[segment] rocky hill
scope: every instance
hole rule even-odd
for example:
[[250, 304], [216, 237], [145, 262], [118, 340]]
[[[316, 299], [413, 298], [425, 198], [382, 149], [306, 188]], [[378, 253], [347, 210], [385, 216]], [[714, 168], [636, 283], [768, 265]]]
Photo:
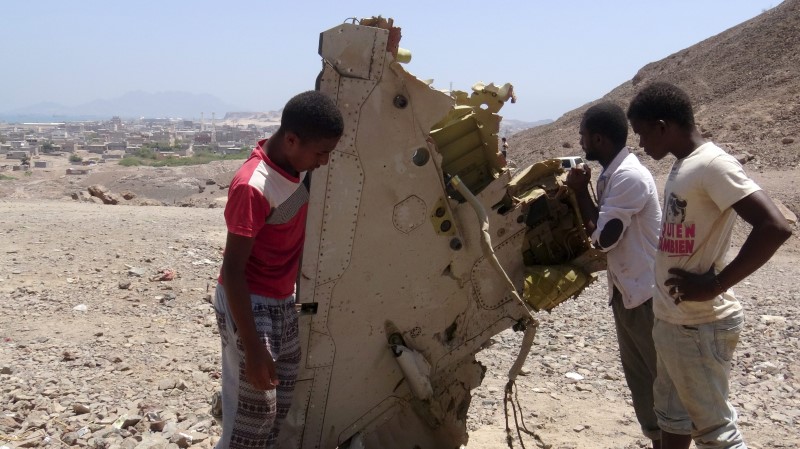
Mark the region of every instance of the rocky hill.
[[[800, 0], [788, 0], [750, 20], [667, 57], [642, 67], [634, 77], [597, 100], [565, 114], [553, 123], [521, 132], [511, 137], [512, 157], [519, 166], [547, 157], [582, 154], [578, 139], [578, 129], [581, 116], [587, 108], [599, 101], [612, 101], [626, 108], [636, 91], [652, 81], [668, 81], [681, 86], [693, 99], [697, 122], [704, 135], [734, 153], [750, 152], [756, 158], [748, 164], [748, 170], [771, 168], [782, 169], [796, 167], [800, 161]], [[664, 173], [672, 163], [672, 157], [657, 163], [642, 153], [643, 162], [651, 167], [655, 174]], [[639, 139], [631, 133], [628, 144], [636, 148]]]

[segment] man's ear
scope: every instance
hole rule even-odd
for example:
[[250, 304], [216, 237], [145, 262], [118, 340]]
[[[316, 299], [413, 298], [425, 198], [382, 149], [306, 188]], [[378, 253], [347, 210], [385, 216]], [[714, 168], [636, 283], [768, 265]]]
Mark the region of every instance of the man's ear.
[[295, 133], [291, 131], [286, 131], [283, 136], [283, 142], [286, 149], [293, 152], [299, 145], [300, 141], [299, 136]]

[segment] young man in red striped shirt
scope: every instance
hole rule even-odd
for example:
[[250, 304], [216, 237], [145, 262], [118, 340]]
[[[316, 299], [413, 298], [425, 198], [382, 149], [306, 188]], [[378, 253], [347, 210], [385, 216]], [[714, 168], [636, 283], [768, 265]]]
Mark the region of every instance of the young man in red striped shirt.
[[223, 432], [216, 448], [274, 447], [281, 424], [289, 409], [301, 358], [295, 298], [295, 285], [303, 246], [309, 192], [304, 181], [308, 172], [327, 163], [343, 132], [343, 119], [335, 103], [321, 92], [309, 91], [293, 97], [285, 106], [278, 131], [267, 140], [260, 140], [249, 158], [237, 172], [232, 181], [224, 214], [228, 231], [224, 256], [215, 301], [215, 307], [222, 345], [222, 390]]

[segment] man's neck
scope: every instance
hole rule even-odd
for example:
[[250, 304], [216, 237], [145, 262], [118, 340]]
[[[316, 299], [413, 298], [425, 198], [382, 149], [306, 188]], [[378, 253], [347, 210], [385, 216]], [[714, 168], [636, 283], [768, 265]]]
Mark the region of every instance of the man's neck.
[[284, 152], [279, 147], [280, 143], [276, 140], [270, 139], [266, 142], [266, 147], [265, 152], [272, 162], [288, 174], [295, 177], [299, 176], [299, 172], [293, 168], [286, 158]]
[[621, 147], [615, 151], [606, 158], [603, 158], [603, 160], [598, 160], [598, 161], [604, 169], [604, 170], [607, 169], [614, 160], [625, 147]]
[[686, 138], [676, 150], [672, 152], [675, 157], [679, 159], [683, 159], [707, 142], [707, 141], [696, 128], [693, 128], [691, 132], [686, 137]]

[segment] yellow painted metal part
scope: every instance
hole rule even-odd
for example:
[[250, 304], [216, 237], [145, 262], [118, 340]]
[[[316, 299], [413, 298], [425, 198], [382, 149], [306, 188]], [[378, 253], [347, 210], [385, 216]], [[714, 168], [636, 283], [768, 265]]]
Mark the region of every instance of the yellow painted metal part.
[[443, 120], [433, 126], [431, 135], [443, 157], [442, 168], [447, 175], [460, 177], [473, 193], [478, 193], [497, 177], [501, 171], [505, 169], [505, 163], [498, 150], [497, 137], [501, 118], [497, 113], [507, 100], [516, 101], [511, 84], [507, 83], [501, 87], [490, 84], [476, 83], [470, 96], [462, 91], [455, 91], [451, 93], [456, 105]]

